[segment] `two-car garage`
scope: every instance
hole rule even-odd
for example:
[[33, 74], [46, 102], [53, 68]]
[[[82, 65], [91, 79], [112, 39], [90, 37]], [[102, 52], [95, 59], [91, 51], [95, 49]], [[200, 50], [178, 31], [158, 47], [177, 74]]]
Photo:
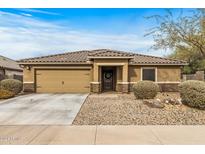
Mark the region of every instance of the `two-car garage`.
[[54, 70], [52, 69], [37, 69], [35, 73], [36, 75], [36, 92], [39, 93], [86, 93], [90, 92], [90, 86], [91, 76], [90, 69], [61, 69], [63, 70], [59, 69]]

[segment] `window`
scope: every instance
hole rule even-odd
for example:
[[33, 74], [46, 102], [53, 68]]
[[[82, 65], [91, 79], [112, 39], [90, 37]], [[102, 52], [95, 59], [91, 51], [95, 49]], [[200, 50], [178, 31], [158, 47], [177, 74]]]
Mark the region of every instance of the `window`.
[[146, 80], [155, 81], [156, 80], [155, 77], [155, 68], [143, 68], [142, 73], [142, 80]]

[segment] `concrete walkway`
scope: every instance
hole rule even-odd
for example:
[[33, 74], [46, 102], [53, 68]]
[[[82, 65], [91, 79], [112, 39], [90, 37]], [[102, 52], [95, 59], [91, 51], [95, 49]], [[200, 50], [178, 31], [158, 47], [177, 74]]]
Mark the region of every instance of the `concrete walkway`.
[[97, 144], [152, 144], [150, 145], [157, 144], [205, 144], [205, 126], [68, 126], [63, 126], [58, 125], [54, 126], [39, 125], [33, 126], [21, 126], [0, 126], [0, 144], [41, 144], [45, 145], [50, 144], [84, 144], [88, 145]]

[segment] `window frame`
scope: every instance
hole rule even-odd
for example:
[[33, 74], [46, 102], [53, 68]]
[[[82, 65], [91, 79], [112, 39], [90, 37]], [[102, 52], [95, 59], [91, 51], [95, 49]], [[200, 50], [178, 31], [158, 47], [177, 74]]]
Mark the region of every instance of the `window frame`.
[[154, 69], [155, 71], [155, 81], [152, 82], [157, 82], [157, 67], [141, 67], [141, 81], [145, 81], [143, 79], [143, 70], [146, 69]]

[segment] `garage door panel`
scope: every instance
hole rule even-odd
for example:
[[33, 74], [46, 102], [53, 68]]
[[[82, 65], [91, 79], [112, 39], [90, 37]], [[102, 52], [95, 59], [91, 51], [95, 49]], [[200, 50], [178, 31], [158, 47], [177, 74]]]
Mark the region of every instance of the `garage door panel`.
[[78, 92], [89, 92], [90, 90], [90, 85], [89, 87], [91, 77], [90, 70], [37, 70], [36, 73], [36, 78], [37, 92], [41, 93], [46, 92], [50, 93], [55, 92], [55, 93]]

